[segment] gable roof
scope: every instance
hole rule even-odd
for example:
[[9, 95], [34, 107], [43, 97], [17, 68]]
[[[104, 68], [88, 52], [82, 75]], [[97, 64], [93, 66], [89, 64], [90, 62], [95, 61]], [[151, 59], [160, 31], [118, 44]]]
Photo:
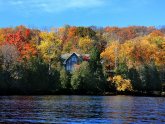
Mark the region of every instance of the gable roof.
[[62, 54], [61, 57], [64, 61], [63, 64], [66, 64], [67, 60], [72, 56], [75, 54], [78, 58], [83, 60], [88, 61], [90, 58], [90, 54], [81, 54], [81, 55], [75, 52], [71, 53]]
[[73, 56], [74, 55], [76, 55], [79, 59], [80, 55], [81, 54], [73, 53], [71, 54], [67, 53], [60, 56], [62, 57], [60, 58], [64, 59], [63, 65], [64, 64], [66, 64], [67, 60]]
[[69, 58], [72, 54], [76, 54], [79, 58], [80, 56], [80, 54], [73, 52], [75, 53], [69, 53], [63, 54], [62, 53], [61, 58], [65, 60]]

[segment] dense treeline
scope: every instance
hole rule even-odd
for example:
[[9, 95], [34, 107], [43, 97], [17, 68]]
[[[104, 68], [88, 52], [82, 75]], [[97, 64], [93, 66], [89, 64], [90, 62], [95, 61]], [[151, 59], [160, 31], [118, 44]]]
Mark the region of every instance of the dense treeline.
[[[24, 26], [20, 26], [13, 28], [1, 28], [0, 31], [0, 94], [102, 94], [108, 92], [129, 92], [150, 93], [154, 91], [162, 91], [165, 80], [165, 32], [164, 28], [160, 29], [157, 29], [153, 27], [133, 26], [124, 28], [112, 27], [98, 28], [93, 26], [91, 27], [76, 27], [67, 25], [67, 26], [60, 28], [52, 28], [51, 31], [44, 31], [36, 29], [30, 29]], [[61, 55], [65, 53], [71, 53], [74, 52], [81, 54], [90, 54], [90, 60], [82, 62], [81, 64], [77, 66], [73, 72], [67, 72], [63, 66]]]

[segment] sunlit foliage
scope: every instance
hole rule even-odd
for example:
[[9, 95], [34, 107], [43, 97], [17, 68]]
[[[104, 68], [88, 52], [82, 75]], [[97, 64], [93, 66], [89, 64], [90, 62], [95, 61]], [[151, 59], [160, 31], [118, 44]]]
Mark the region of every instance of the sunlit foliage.
[[[59, 93], [63, 92], [87, 94], [96, 94], [115, 91], [122, 92], [144, 92], [161, 91], [162, 85], [165, 81], [165, 33], [164, 29], [156, 29], [155, 27], [133, 26], [125, 27], [121, 28], [117, 27], [104, 27], [106, 28], [92, 26], [90, 27], [79, 27], [66, 25], [63, 27], [57, 28], [53, 28], [50, 30], [45, 31], [37, 29], [30, 29], [22, 25], [14, 28], [1, 28], [0, 31], [0, 93], [11, 91], [27, 93], [43, 92], [54, 93]], [[76, 65], [76, 69], [72, 72], [68, 72], [65, 70], [64, 63], [61, 56], [64, 54], [72, 54], [73, 52], [79, 55], [88, 55], [87, 60], [80, 56], [80, 60], [85, 60], [85, 62], [80, 62]]]
[[132, 91], [132, 87], [131, 82], [129, 79], [123, 79], [123, 77], [119, 75], [115, 76], [114, 76], [112, 80], [113, 83], [115, 84], [117, 91]]

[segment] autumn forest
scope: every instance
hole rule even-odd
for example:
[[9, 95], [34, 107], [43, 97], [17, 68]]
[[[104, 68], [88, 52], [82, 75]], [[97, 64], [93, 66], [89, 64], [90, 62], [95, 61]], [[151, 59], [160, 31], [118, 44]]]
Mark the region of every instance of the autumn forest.
[[[123, 28], [115, 27], [106, 27], [102, 28], [93, 26], [89, 27], [78, 27], [66, 25], [66, 26], [59, 28], [52, 28], [48, 30], [44, 29], [30, 28], [21, 25], [13, 28], [1, 28], [0, 31], [0, 94], [75, 94], [98, 94], [125, 93], [131, 94], [132, 93], [152, 93], [156, 91], [161, 92], [165, 89], [165, 27], [158, 28], [152, 27], [139, 26], [121, 27]], [[61, 55], [67, 53], [90, 54], [90, 60], [81, 62], [72, 72], [66, 71], [61, 60]]]

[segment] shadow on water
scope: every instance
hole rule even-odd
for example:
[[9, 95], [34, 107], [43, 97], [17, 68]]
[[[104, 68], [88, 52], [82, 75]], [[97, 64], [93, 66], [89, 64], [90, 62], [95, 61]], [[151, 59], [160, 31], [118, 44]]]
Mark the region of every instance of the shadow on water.
[[122, 96], [0, 96], [0, 122], [3, 123], [64, 123], [62, 122], [69, 123], [85, 123], [83, 122], [90, 123], [143, 123], [165, 123], [165, 98], [161, 97], [144, 97]]

